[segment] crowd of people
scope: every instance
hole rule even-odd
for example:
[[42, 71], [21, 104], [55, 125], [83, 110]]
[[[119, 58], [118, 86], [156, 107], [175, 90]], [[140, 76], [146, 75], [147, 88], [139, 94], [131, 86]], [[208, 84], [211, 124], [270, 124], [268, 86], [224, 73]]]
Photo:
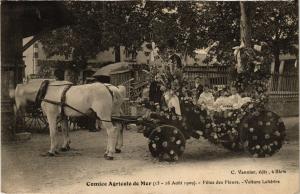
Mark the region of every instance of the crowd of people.
[[210, 110], [216, 110], [218, 111], [228, 109], [235, 109], [239, 108], [244, 104], [251, 101], [251, 98], [247, 97], [241, 97], [237, 90], [235, 86], [226, 87], [220, 88], [222, 89], [211, 88], [209, 84], [204, 83], [200, 77], [196, 77], [194, 82], [181, 85], [176, 81], [172, 82], [170, 89], [166, 88], [163, 84], [156, 79], [152, 83], [151, 81], [150, 87], [144, 89], [143, 94], [138, 101], [148, 102], [151, 104], [161, 108], [166, 107], [170, 108], [174, 108], [175, 114], [181, 115], [181, 107], [184, 106], [182, 102], [188, 101], [192, 103], [197, 106], [202, 106]]
[[204, 107], [208, 110], [216, 110], [218, 111], [226, 109], [237, 109], [247, 102], [251, 101], [251, 99], [247, 97], [242, 98], [234, 85], [226, 86], [219, 88], [212, 88], [208, 78], [199, 76], [192, 78], [188, 78], [184, 76], [181, 62], [175, 57], [171, 57], [168, 63], [156, 65], [150, 68], [150, 74], [151, 76], [149, 85], [144, 88], [142, 93], [137, 101], [155, 108], [158, 109], [172, 109], [177, 115], [181, 115], [182, 113], [181, 109], [184, 108], [184, 102], [191, 102], [196, 106], [200, 106]]

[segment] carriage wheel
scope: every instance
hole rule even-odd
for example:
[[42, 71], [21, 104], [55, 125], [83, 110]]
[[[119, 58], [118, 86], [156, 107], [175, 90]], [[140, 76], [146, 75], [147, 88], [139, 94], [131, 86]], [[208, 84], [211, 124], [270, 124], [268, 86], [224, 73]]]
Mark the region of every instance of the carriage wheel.
[[240, 128], [241, 134], [241, 138], [244, 139], [244, 143], [245, 147], [247, 147], [249, 152], [255, 157], [265, 157], [270, 156], [277, 152], [282, 146], [285, 136], [285, 127], [283, 122], [280, 117], [276, 114], [270, 111], [265, 110], [261, 111], [256, 110], [252, 113], [250, 113], [242, 120]]
[[231, 151], [236, 152], [242, 152], [244, 150], [243, 145], [243, 144], [240, 140], [239, 138], [238, 140], [231, 142], [230, 141], [226, 142], [222, 142], [223, 147]]
[[154, 129], [151, 133], [149, 137], [149, 142], [148, 146], [152, 156], [155, 157], [159, 157], [160, 160], [170, 161], [174, 161], [178, 160], [181, 155], [183, 154], [185, 147], [185, 138], [181, 131], [175, 127], [173, 126], [167, 125], [163, 125]]
[[37, 110], [33, 112], [25, 113], [24, 119], [25, 129], [31, 131], [35, 130], [40, 131], [42, 132], [47, 131], [48, 127], [48, 123], [46, 118], [41, 110], [37, 109], [39, 110]]

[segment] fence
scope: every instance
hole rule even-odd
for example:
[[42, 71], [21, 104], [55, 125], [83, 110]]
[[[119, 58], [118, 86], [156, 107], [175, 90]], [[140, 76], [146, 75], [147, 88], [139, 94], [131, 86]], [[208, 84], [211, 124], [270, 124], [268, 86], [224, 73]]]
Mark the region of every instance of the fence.
[[[269, 101], [268, 105], [271, 110], [282, 116], [290, 116], [299, 115], [299, 109], [298, 111], [299, 103], [299, 85], [298, 72], [284, 72], [283, 74], [275, 73], [271, 75], [268, 86], [269, 90], [268, 92], [269, 96]], [[230, 82], [230, 71], [229, 67], [214, 67], [206, 66], [202, 67], [196, 66], [188, 66], [184, 68], [184, 76], [188, 77], [188, 78], [193, 80], [197, 76], [205, 78], [211, 86], [220, 85], [228, 85]]]
[[142, 69], [137, 69], [131, 70], [127, 70], [114, 72], [110, 75], [111, 77], [111, 84], [116, 85], [116, 86], [121, 84], [125, 86], [126, 88], [126, 98], [122, 108], [124, 114], [129, 115], [131, 112], [131, 100], [134, 100], [141, 94], [144, 87], [147, 84], [145, 72], [142, 71]]
[[[298, 77], [298, 73], [285, 73], [283, 74], [275, 73], [271, 75], [269, 83], [269, 89], [270, 103], [281, 103], [285, 107], [288, 102], [288, 106], [292, 104], [298, 103], [299, 89]], [[135, 99], [142, 90], [142, 88], [148, 83], [145, 80], [146, 76], [141, 72], [134, 71], [126, 70], [121, 72], [115, 72], [111, 76], [111, 83], [115, 85], [124, 84], [127, 90], [127, 97], [123, 109], [126, 114], [130, 114], [130, 100]], [[183, 75], [189, 79], [189, 80], [193, 80], [197, 77], [201, 77], [205, 79], [211, 86], [222, 85], [226, 85], [230, 84], [230, 71], [229, 67], [225, 66], [186, 66], [183, 70]], [[133, 81], [128, 81], [134, 78], [136, 79]]]
[[275, 73], [271, 75], [270, 84], [269, 86], [270, 92], [276, 92], [280, 91], [285, 92], [289, 91], [290, 92], [298, 92], [299, 89], [298, 74], [294, 73], [285, 73], [283, 74]]
[[206, 79], [211, 86], [218, 85], [228, 85], [230, 81], [230, 72], [229, 67], [225, 66], [187, 66], [183, 68], [184, 76], [192, 80], [197, 77], [200, 77]]
[[276, 73], [271, 75], [269, 86], [269, 105], [272, 110], [282, 116], [292, 116], [299, 115], [299, 83], [298, 74], [296, 73], [288, 73], [280, 74]]
[[132, 74], [130, 70], [125, 70], [121, 71], [114, 72], [110, 75], [111, 79], [111, 84], [116, 86], [120, 85], [124, 85], [126, 88], [126, 95], [125, 102], [124, 102], [122, 107], [123, 113], [127, 115], [129, 114], [130, 106], [129, 101], [131, 90], [131, 83], [130, 81], [132, 77]]

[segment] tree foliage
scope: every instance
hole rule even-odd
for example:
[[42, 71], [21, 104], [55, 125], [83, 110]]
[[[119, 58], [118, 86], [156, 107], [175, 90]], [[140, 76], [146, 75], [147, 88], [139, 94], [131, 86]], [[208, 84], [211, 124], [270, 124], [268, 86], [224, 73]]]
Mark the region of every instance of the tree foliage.
[[[93, 2], [65, 2], [67, 6], [74, 16], [74, 25], [68, 26], [51, 32], [41, 40], [41, 41], [48, 56], [52, 56], [57, 54], [71, 57], [76, 61], [84, 62], [88, 59], [94, 57], [98, 52], [106, 50], [111, 47], [119, 48], [121, 44], [128, 50], [134, 52], [139, 49], [143, 42], [150, 42], [154, 41], [161, 51], [172, 48], [171, 49], [184, 54], [193, 55], [195, 49], [206, 47], [212, 42], [219, 41], [219, 44], [208, 57], [207, 62], [214, 56], [223, 65], [228, 65], [232, 64], [233, 47], [240, 44], [240, 9], [239, 2], [208, 2], [186, 1], [147, 1], [144, 5], [139, 1], [97, 1]], [[271, 48], [274, 56], [281, 52], [291, 52], [295, 51], [294, 46], [298, 38], [298, 20], [297, 3], [294, 1], [286, 2], [251, 2], [252, 6], [251, 24], [253, 29], [252, 32], [252, 43], [267, 42]]]
[[272, 2], [271, 4], [267, 2], [255, 2], [256, 8], [252, 18], [253, 19], [252, 26], [252, 34], [254, 42], [266, 42], [271, 48], [273, 54], [275, 58], [275, 62], [279, 64], [279, 53], [287, 53], [294, 54], [298, 53], [298, 49], [294, 46], [298, 43], [298, 5], [297, 1], [286, 1], [284, 2]]
[[41, 39], [42, 44], [45, 51], [49, 57], [56, 55], [62, 55], [66, 57], [72, 57], [73, 60], [84, 64], [88, 60], [86, 59], [94, 58], [97, 53], [108, 49], [111, 47], [117, 47], [123, 45], [129, 48], [134, 45], [141, 45], [142, 33], [136, 21], [135, 13], [134, 11], [137, 4], [136, 2], [99, 2], [95, 1], [93, 2], [65, 2], [67, 7], [72, 13], [74, 17], [74, 24], [63, 28], [52, 31]]
[[[298, 3], [295, 1], [286, 1], [284, 2], [250, 2], [251, 6], [250, 23], [252, 29], [251, 32], [251, 38], [252, 44], [259, 44], [263, 42], [267, 43], [271, 50], [274, 57], [278, 59], [277, 64], [279, 61], [279, 53], [287, 53], [296, 54], [298, 49], [294, 46], [297, 44], [298, 36]], [[239, 2], [205, 2], [201, 14], [203, 18], [207, 18], [206, 23], [208, 40], [209, 39], [221, 41], [215, 53], [220, 61], [226, 62], [232, 52], [231, 48], [240, 44], [240, 11]]]

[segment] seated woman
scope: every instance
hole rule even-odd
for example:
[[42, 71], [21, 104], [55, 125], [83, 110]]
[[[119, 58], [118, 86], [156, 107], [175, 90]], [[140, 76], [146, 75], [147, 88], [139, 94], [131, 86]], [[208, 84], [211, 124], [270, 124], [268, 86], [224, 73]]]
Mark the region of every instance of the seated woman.
[[229, 95], [226, 89], [225, 88], [223, 89], [220, 91], [219, 90], [219, 95], [220, 95], [216, 100], [214, 103], [214, 106], [217, 107], [226, 105], [228, 102], [228, 95]]
[[178, 88], [178, 87], [176, 83], [177, 82], [172, 82], [171, 85], [171, 89], [166, 91], [163, 96], [164, 96], [164, 99], [169, 110], [175, 109], [175, 113], [178, 115], [181, 115], [181, 112], [179, 99], [177, 95], [176, 96], [176, 92]]
[[214, 102], [214, 108], [218, 110], [233, 109], [237, 109], [242, 107], [242, 105], [246, 103], [251, 101], [251, 98], [247, 97], [242, 98], [238, 93], [236, 87], [232, 86], [231, 85], [230, 91], [231, 95], [227, 97], [226, 96], [226, 92], [225, 90], [221, 92], [221, 96]]
[[200, 95], [198, 100], [197, 103], [199, 105], [201, 105], [205, 107], [210, 109], [213, 106], [214, 102], [214, 98], [213, 94], [209, 91], [209, 86], [206, 84], [203, 89], [204, 90], [201, 95]]

